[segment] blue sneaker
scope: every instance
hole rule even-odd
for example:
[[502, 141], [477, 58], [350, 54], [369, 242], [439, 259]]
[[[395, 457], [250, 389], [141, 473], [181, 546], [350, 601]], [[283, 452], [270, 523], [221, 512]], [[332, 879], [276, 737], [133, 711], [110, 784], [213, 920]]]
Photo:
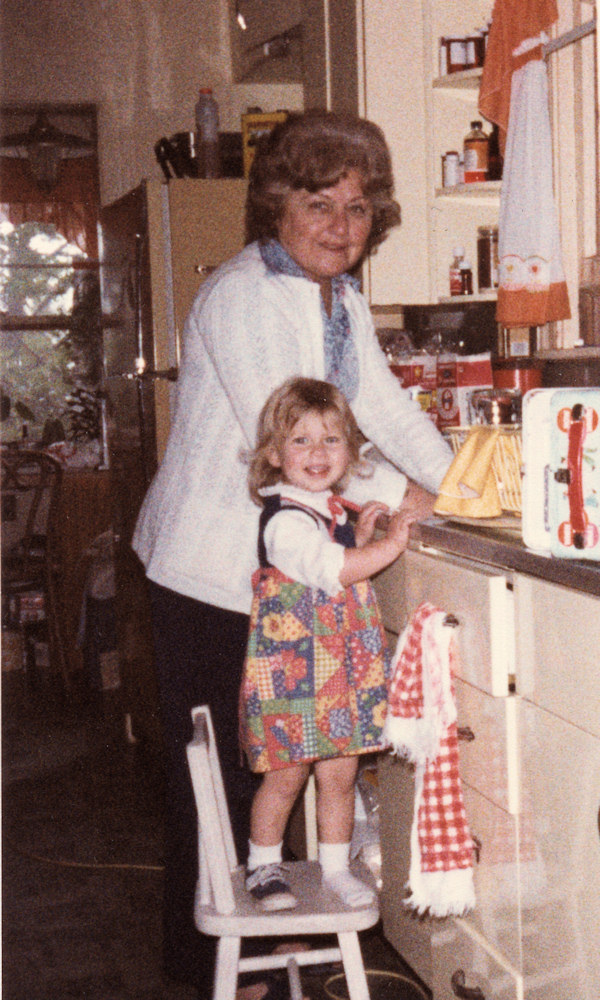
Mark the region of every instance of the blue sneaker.
[[297, 900], [291, 891], [285, 877], [283, 864], [273, 863], [259, 866], [251, 871], [246, 870], [245, 885], [246, 889], [265, 911], [273, 911], [291, 909], [297, 907]]

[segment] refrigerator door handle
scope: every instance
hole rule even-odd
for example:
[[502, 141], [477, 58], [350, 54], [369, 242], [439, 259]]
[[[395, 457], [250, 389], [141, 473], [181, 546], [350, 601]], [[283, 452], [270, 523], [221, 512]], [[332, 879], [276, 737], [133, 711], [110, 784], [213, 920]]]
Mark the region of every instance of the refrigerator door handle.
[[171, 368], [160, 370], [147, 369], [137, 372], [125, 372], [117, 373], [117, 377], [126, 379], [132, 381], [152, 381], [156, 380], [177, 381], [179, 371], [176, 366], [169, 367]]

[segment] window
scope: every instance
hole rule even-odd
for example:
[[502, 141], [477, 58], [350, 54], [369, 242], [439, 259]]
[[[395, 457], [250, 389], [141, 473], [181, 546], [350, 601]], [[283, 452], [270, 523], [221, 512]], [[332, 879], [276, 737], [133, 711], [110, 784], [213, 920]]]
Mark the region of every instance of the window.
[[64, 160], [60, 163], [57, 183], [49, 192], [39, 188], [32, 176], [28, 160], [20, 157], [0, 157], [0, 300], [1, 432], [3, 441], [13, 441], [24, 436], [45, 443], [64, 438], [74, 441], [98, 440], [101, 436], [100, 387], [102, 372], [102, 337], [97, 250], [97, 225], [99, 206], [96, 152]]

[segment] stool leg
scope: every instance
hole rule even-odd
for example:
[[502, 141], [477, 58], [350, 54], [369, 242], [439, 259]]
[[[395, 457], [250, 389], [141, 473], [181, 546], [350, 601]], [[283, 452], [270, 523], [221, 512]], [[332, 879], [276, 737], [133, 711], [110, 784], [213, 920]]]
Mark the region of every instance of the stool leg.
[[237, 986], [241, 939], [237, 937], [220, 937], [218, 944], [213, 996], [213, 1000], [235, 1000]]
[[362, 955], [357, 933], [352, 931], [345, 933], [338, 933], [338, 937], [350, 1000], [370, 1000]]

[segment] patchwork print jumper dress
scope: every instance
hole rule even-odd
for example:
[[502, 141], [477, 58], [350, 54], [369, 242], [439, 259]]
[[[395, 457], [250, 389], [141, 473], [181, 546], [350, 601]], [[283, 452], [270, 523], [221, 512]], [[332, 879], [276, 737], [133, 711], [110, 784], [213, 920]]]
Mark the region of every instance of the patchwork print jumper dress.
[[372, 586], [368, 580], [340, 590], [335, 596], [293, 580], [267, 562], [263, 533], [268, 522], [281, 508], [303, 510], [308, 516], [327, 525], [334, 540], [349, 548], [354, 546], [354, 532], [351, 524], [336, 525], [316, 511], [274, 495], [267, 497], [259, 528], [259, 568], [254, 575], [249, 638], [240, 698], [240, 741], [253, 771], [261, 773], [298, 763], [377, 751], [387, 746], [382, 734], [386, 714], [389, 660], [384, 631]]

